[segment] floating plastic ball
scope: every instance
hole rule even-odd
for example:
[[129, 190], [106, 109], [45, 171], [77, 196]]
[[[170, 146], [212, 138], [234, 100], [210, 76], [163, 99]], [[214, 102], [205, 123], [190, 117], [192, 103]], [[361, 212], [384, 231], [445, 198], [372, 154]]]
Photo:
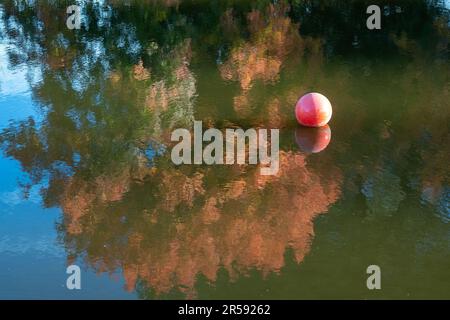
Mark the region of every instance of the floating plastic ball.
[[301, 125], [309, 127], [319, 127], [323, 126], [327, 124], [331, 118], [332, 114], [332, 109], [330, 101], [323, 95], [319, 93], [308, 93], [299, 99], [296, 105], [295, 112], [297, 120]]

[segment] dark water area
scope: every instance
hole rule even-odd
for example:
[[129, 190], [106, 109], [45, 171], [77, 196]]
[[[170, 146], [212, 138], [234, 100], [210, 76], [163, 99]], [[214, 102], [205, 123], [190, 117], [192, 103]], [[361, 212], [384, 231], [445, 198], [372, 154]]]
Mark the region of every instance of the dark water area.
[[[4, 1], [0, 4], [0, 287], [0, 298], [48, 299], [169, 299], [173, 298], [226, 299], [450, 299], [450, 152], [449, 5], [444, 1], [382, 1], [381, 30], [369, 30], [366, 25], [368, 1], [126, 1], [83, 1], [81, 30], [67, 28], [67, 1]], [[260, 175], [260, 165], [175, 165], [171, 159], [171, 132], [177, 128], [192, 128], [194, 121], [202, 121], [204, 128], [263, 128], [280, 130], [279, 171], [273, 175]], [[333, 116], [327, 128], [308, 129], [298, 126], [294, 113], [295, 103], [304, 93], [316, 91], [326, 95], [333, 105]], [[78, 264], [82, 271], [82, 290], [66, 289], [66, 266]], [[367, 266], [379, 265], [382, 275], [382, 290], [367, 290]]]

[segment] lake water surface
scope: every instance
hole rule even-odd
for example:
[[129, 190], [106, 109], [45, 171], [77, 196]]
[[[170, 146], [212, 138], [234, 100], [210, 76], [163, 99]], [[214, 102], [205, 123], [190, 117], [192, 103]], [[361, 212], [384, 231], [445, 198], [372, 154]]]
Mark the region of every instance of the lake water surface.
[[[3, 1], [0, 5], [0, 299], [159, 299], [182, 298], [221, 299], [431, 299], [450, 299], [450, 131], [449, 14], [444, 1], [398, 1], [382, 8], [382, 30], [368, 30], [366, 25], [368, 1], [347, 2], [323, 1], [211, 1], [106, 1], [82, 2], [82, 29], [68, 30], [65, 1]], [[279, 173], [263, 177], [259, 165], [174, 165], [171, 160], [171, 132], [178, 127], [191, 129], [195, 120], [202, 120], [204, 128], [280, 128]], [[299, 128], [293, 111], [298, 98], [311, 90], [327, 95], [333, 106], [333, 117], [327, 128], [318, 130]], [[78, 264], [82, 272], [82, 290], [66, 289], [66, 266]], [[372, 264], [381, 268], [381, 290], [368, 290], [366, 268]], [[324, 135], [331, 136], [329, 144], [324, 143]]]

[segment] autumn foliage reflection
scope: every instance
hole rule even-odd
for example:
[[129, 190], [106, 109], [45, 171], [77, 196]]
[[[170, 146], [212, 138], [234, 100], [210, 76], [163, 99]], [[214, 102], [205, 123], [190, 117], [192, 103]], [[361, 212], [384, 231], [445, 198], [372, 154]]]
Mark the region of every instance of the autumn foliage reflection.
[[[432, 61], [413, 34], [405, 35], [387, 27], [381, 30], [399, 52], [393, 65], [368, 59], [356, 51], [346, 56], [352, 42], [333, 33], [354, 22], [352, 5], [345, 5], [346, 14], [331, 17], [350, 21], [323, 20], [307, 13], [311, 10], [334, 9], [335, 2], [314, 3], [302, 2], [289, 6], [283, 1], [243, 9], [226, 3], [213, 8], [199, 2], [198, 7], [183, 6], [182, 1], [163, 1], [154, 7], [147, 5], [158, 1], [132, 1], [143, 7], [132, 10], [112, 0], [110, 20], [84, 31], [82, 38], [58, 27], [65, 22], [64, 11], [39, 1], [20, 14], [15, 1], [7, 0], [2, 15], [9, 42], [16, 49], [8, 52], [12, 69], [26, 62], [30, 73], [39, 65], [42, 79], [30, 85], [44, 120], [39, 123], [34, 119], [13, 122], [1, 132], [0, 143], [4, 154], [17, 160], [30, 178], [29, 185], [45, 185], [41, 190], [44, 206], [62, 208], [62, 218], [57, 231], [70, 261], [81, 257], [98, 272], [122, 271], [129, 291], [142, 284], [160, 295], [176, 289], [194, 298], [197, 278], [201, 275], [214, 284], [222, 267], [233, 280], [256, 269], [263, 276], [280, 271], [285, 264], [285, 252], [291, 250], [297, 264], [304, 260], [314, 239], [314, 219], [327, 211], [346, 193], [347, 199], [363, 196], [362, 212], [367, 209], [369, 217], [396, 212], [408, 193], [420, 193], [424, 201], [442, 206], [444, 214], [448, 214], [449, 111], [448, 63], [444, 54], [449, 42], [446, 20], [436, 20], [433, 27], [439, 31]], [[167, 152], [171, 130], [176, 127], [189, 127], [195, 116], [213, 126], [289, 128], [295, 121], [292, 108], [300, 95], [317, 87], [333, 99], [333, 143], [316, 158], [298, 151], [291, 132], [291, 144], [284, 142], [280, 156], [280, 170], [276, 176], [260, 176], [256, 166], [173, 166]], [[103, 9], [92, 3], [91, 18], [99, 17]], [[308, 30], [323, 30], [323, 35], [300, 35], [300, 30]], [[414, 26], [423, 26], [422, 16], [407, 20]], [[372, 35], [366, 34], [366, 48], [370, 49]], [[197, 100], [201, 97], [211, 97], [207, 102]], [[354, 30], [346, 31], [352, 40]]]
[[86, 262], [101, 271], [123, 270], [128, 289], [132, 291], [138, 278], [154, 289], [157, 294], [165, 293], [177, 288], [190, 296], [195, 295], [196, 278], [201, 274], [211, 282], [215, 281], [218, 271], [222, 267], [226, 269], [232, 280], [254, 268], [264, 275], [278, 271], [284, 266], [284, 254], [288, 248], [292, 248], [296, 262], [300, 263], [308, 253], [314, 233], [313, 222], [316, 216], [326, 211], [340, 196], [341, 173], [337, 168], [328, 172], [327, 178], [309, 169], [304, 155], [290, 151], [282, 151], [280, 155], [280, 172], [275, 176], [259, 176], [259, 170], [243, 166], [225, 170], [230, 179], [222, 184], [212, 183], [223, 169], [217, 167], [186, 173], [176, 168], [148, 169], [141, 183], [133, 183], [135, 173], [127, 169], [121, 174], [98, 178], [94, 181], [86, 182], [74, 180], [67, 184], [61, 203], [64, 210], [67, 245], [76, 252], [85, 252]]

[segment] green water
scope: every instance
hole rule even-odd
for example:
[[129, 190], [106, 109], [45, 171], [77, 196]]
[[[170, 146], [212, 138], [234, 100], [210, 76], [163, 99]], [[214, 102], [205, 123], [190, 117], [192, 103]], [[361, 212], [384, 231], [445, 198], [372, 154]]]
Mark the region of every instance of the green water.
[[[303, 1], [282, 2], [258, 1], [130, 1], [128, 5], [115, 1], [83, 4], [83, 22], [80, 31], [66, 28], [65, 3], [3, 1], [0, 7], [0, 140], [2, 151], [0, 166], [4, 178], [0, 186], [0, 298], [126, 298], [159, 299], [175, 298], [226, 299], [415, 299], [450, 299], [450, 188], [449, 184], [450, 140], [449, 21], [444, 1], [394, 1], [382, 10], [382, 30], [367, 30], [367, 2]], [[261, 176], [259, 165], [174, 165], [171, 160], [171, 131], [180, 127], [192, 129], [194, 119], [203, 121], [204, 128], [280, 128], [280, 167], [277, 175]], [[333, 107], [330, 144], [322, 145], [320, 131], [301, 129], [294, 118], [296, 100], [311, 90], [327, 95]], [[76, 292], [65, 289], [65, 266], [77, 263], [83, 270], [83, 288]], [[381, 290], [368, 290], [366, 268], [377, 264], [381, 270]]]

